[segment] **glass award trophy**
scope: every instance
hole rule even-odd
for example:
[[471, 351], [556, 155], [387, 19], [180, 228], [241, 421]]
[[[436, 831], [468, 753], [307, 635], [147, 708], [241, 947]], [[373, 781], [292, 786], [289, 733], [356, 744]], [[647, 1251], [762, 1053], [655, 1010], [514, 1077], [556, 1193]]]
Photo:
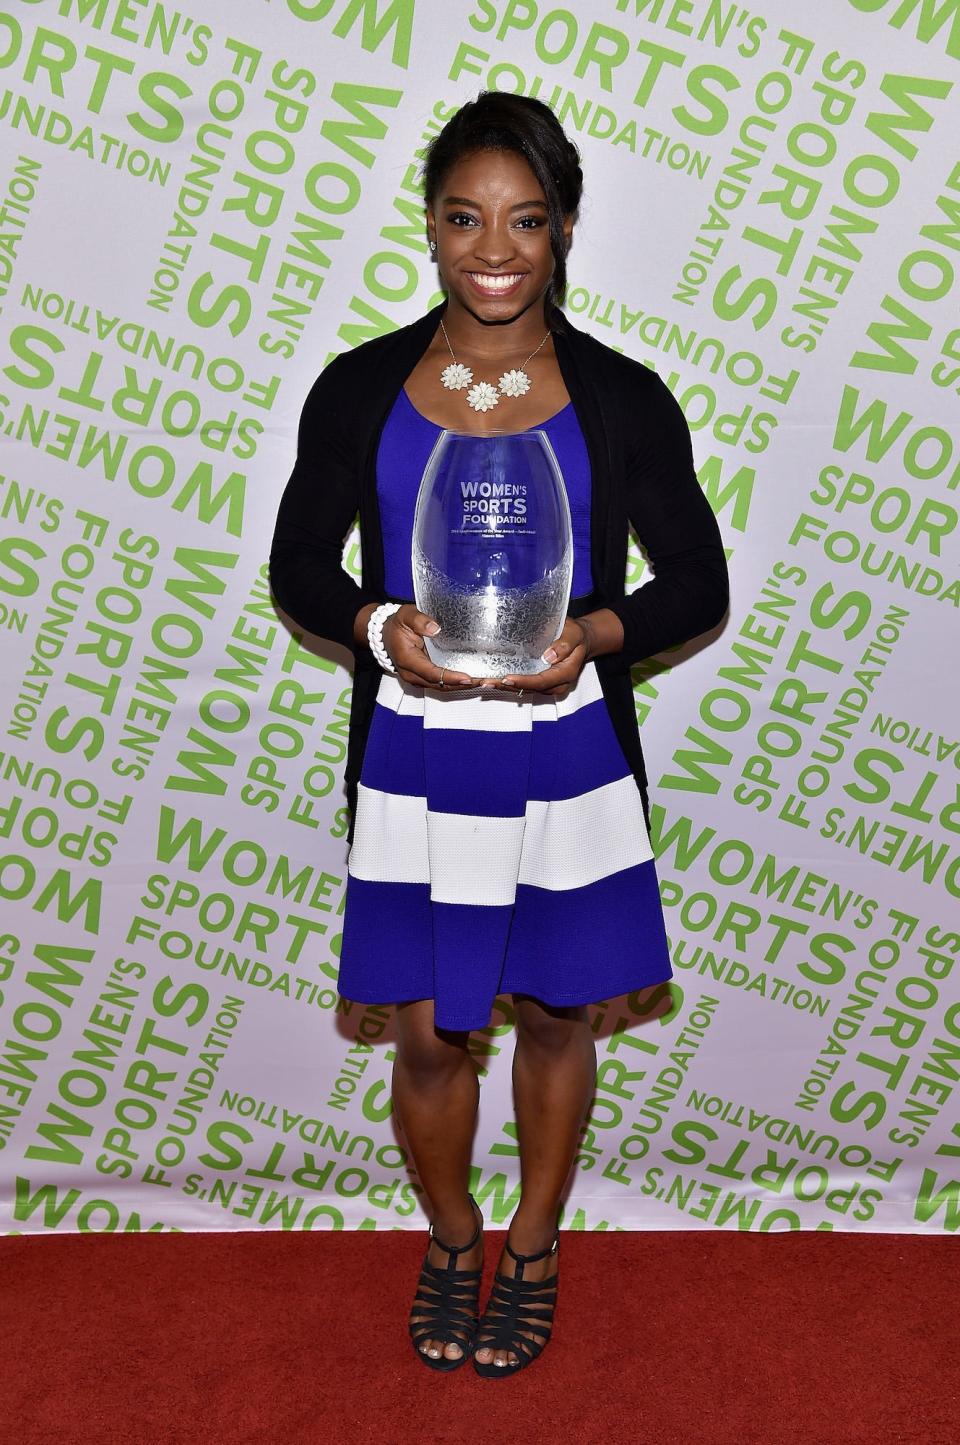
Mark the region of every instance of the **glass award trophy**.
[[561, 632], [570, 597], [573, 556], [569, 506], [560, 468], [546, 431], [537, 428], [521, 433], [479, 434], [442, 430], [424, 469], [417, 500], [413, 531], [413, 575], [416, 606], [441, 624], [437, 637], [424, 639], [428, 653], [436, 664], [483, 678], [542, 672], [548, 666], [540, 655]]

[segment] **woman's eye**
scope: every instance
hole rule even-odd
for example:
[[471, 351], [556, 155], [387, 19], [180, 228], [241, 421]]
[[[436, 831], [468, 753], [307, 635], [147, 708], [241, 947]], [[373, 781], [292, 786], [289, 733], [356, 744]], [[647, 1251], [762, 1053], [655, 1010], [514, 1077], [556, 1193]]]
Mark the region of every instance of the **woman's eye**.
[[[515, 224], [526, 230], [541, 228], [545, 223], [541, 217], [531, 215], [519, 218]], [[462, 223], [473, 224], [477, 222], [477, 218], [468, 213], [452, 213], [446, 218], [448, 222], [460, 228]]]

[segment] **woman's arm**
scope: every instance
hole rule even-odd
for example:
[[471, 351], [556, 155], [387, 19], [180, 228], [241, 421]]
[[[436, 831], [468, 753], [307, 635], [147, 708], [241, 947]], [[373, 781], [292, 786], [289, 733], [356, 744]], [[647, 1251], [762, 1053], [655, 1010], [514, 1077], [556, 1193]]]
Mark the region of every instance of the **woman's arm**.
[[629, 520], [647, 554], [654, 577], [632, 593], [608, 605], [623, 626], [622, 656], [628, 666], [703, 633], [721, 621], [729, 602], [728, 572], [719, 527], [695, 473], [689, 428], [679, 404], [657, 373], [649, 372], [650, 392], [636, 409], [637, 432], [633, 448], [628, 453], [624, 483]]
[[373, 606], [385, 599], [383, 595], [357, 584], [342, 567], [343, 541], [357, 513], [359, 501], [359, 461], [349, 435], [348, 388], [343, 384], [342, 357], [336, 357], [313, 383], [300, 418], [296, 463], [280, 500], [269, 560], [270, 583], [276, 599], [293, 620], [304, 629], [352, 649], [365, 642], [365, 622]]

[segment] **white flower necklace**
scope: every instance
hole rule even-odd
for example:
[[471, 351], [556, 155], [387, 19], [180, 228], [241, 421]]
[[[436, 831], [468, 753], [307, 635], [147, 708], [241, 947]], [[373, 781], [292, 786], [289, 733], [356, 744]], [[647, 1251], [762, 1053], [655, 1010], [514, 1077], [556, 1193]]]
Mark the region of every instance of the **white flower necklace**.
[[519, 367], [504, 372], [500, 377], [497, 388], [485, 381], [473, 382], [473, 370], [457, 361], [441, 318], [440, 326], [452, 358], [451, 364], [447, 365], [441, 374], [441, 382], [446, 389], [457, 390], [470, 387], [466, 399], [469, 406], [477, 412], [487, 412], [499, 403], [499, 394], [511, 397], [520, 397], [531, 389], [532, 382], [524, 368], [543, 346], [550, 335], [549, 328], [537, 347]]

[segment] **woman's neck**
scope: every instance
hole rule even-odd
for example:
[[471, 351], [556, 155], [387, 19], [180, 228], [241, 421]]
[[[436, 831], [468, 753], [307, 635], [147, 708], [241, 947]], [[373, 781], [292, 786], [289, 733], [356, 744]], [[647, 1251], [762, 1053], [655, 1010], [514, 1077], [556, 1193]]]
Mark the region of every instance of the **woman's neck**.
[[[487, 360], [496, 364], [502, 359], [511, 359], [518, 353], [523, 356], [539, 345], [549, 327], [545, 317], [545, 300], [541, 297], [514, 319], [506, 322], [482, 322], [453, 296], [449, 296], [442, 320], [451, 345], [459, 360], [461, 352], [481, 362]], [[443, 345], [443, 333], [438, 330], [438, 339]]]

